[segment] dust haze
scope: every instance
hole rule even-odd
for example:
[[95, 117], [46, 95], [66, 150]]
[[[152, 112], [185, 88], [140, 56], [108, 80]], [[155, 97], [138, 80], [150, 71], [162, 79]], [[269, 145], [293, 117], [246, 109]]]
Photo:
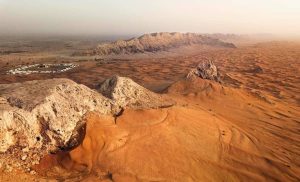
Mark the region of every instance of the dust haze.
[[263, 1], [255, 0], [250, 1], [226, 0], [201, 1], [190, 0], [183, 2], [178, 0], [154, 1], [137, 0], [121, 1], [116, 0], [110, 1], [82, 0], [64, 1], [54, 0], [24, 0], [18, 1], [0, 0], [0, 34], [5, 35], [24, 35], [28, 34], [33, 35], [139, 35], [144, 33], [159, 32], [186, 32], [209, 33], [261, 34], [273, 34], [279, 36], [299, 37], [300, 27], [300, 2], [296, 0], [281, 1], [279, 0], [267, 0]]

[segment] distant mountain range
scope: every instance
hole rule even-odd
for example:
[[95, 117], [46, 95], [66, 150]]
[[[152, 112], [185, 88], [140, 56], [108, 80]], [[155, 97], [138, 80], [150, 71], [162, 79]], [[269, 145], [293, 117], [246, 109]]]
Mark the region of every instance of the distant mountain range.
[[222, 41], [219, 39], [212, 36], [193, 33], [169, 33], [163, 32], [165, 33], [158, 33], [146, 34], [141, 36], [137, 38], [133, 38], [128, 40], [119, 40], [114, 42], [106, 43], [99, 44], [96, 48], [82, 52], [78, 52], [73, 55], [109, 55], [113, 54], [117, 55], [122, 54], [129, 54], [153, 52], [166, 51], [169, 49], [176, 48], [183, 46], [200, 45], [204, 45], [216, 47], [235, 48], [237, 47], [232, 43]]

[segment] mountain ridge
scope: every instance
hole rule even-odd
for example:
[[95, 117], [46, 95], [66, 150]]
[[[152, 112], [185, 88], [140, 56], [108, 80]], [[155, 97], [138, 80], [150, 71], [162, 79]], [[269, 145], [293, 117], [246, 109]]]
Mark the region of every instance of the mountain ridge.
[[98, 55], [102, 56], [115, 54], [116, 55], [125, 54], [148, 53], [152, 53], [157, 52], [166, 51], [170, 49], [184, 46], [199, 45], [204, 45], [216, 47], [233, 48], [237, 47], [232, 43], [222, 41], [216, 38], [211, 37], [207, 35], [205, 35], [194, 33], [180, 33], [176, 32], [170, 33], [166, 32], [157, 33], [145, 34], [139, 37], [125, 40], [118, 40], [114, 42], [105, 43], [99, 44], [96, 48], [82, 52], [73, 53], [76, 55], [86, 55], [84, 56], [93, 55]]

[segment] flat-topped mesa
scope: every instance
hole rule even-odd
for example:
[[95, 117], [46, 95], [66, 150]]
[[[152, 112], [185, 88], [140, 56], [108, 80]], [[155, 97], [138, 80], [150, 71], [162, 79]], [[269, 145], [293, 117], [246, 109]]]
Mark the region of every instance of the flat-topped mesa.
[[217, 82], [221, 82], [220, 75], [217, 68], [213, 62], [214, 61], [208, 60], [210, 61], [202, 61], [201, 64], [200, 62], [196, 68], [192, 69], [191, 70], [188, 74], [187, 77], [188, 78], [198, 77], [203, 79], [212, 80]]
[[176, 48], [183, 46], [198, 45], [206, 45], [215, 47], [236, 48], [234, 44], [226, 42], [221, 41], [221, 40], [204, 35], [193, 33], [170, 33], [164, 32], [166, 33], [158, 33], [146, 34], [137, 38], [133, 38], [128, 40], [120, 40], [110, 43], [104, 43], [97, 46], [97, 48], [81, 53], [75, 53], [74, 55], [95, 55], [126, 54], [143, 53], [150, 52], [148, 53], [154, 52], [165, 51], [169, 49]]
[[105, 96], [113, 100], [114, 104], [122, 108], [126, 107], [126, 106], [139, 109], [142, 108], [144, 109], [149, 108], [157, 108], [168, 107], [174, 105], [174, 101], [165, 97], [165, 96], [154, 93], [147, 89], [141, 86], [129, 78], [125, 77], [115, 76], [106, 80], [101, 84], [98, 90], [101, 93]]

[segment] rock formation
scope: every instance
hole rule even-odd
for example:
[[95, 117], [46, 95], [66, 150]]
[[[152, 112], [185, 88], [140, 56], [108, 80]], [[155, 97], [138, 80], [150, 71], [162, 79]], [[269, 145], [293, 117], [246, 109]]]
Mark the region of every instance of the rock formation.
[[161, 95], [156, 94], [139, 85], [129, 78], [123, 77], [115, 76], [112, 78], [108, 79], [104, 81], [98, 90], [101, 93], [105, 96], [113, 100], [114, 104], [119, 106], [122, 107], [128, 106], [134, 108], [158, 108], [171, 106], [175, 103], [169, 99], [167, 99]]
[[146, 34], [140, 37], [127, 40], [119, 40], [115, 42], [109, 43], [104, 43], [97, 46], [97, 48], [81, 53], [76, 53], [73, 55], [99, 55], [122, 54], [132, 54], [137, 53], [152, 52], [165, 51], [169, 49], [183, 46], [196, 45], [205, 45], [217, 47], [235, 48], [236, 46], [234, 44], [221, 41], [218, 39], [209, 37], [209, 36], [193, 33], [154, 33], [150, 34]]
[[[99, 93], [84, 86], [67, 79], [55, 79], [30, 81], [22, 83], [6, 84], [0, 85], [0, 163], [6, 163], [9, 161], [19, 160], [25, 164], [32, 161], [39, 161], [39, 158], [48, 153], [63, 149], [69, 149], [79, 145], [83, 137], [85, 124], [83, 118], [85, 114], [92, 111], [104, 115], [118, 115], [123, 107], [144, 108], [153, 108], [170, 106], [174, 103], [169, 100], [142, 87], [128, 78], [123, 78], [117, 76], [107, 80], [101, 85], [99, 89], [106, 97]], [[19, 164], [17, 161], [13, 163]]]
[[96, 92], [91, 90], [85, 86], [66, 79], [52, 79], [54, 80], [34, 81], [20, 83], [0, 85], [1, 100], [0, 109], [0, 152], [6, 152], [12, 146], [17, 145], [23, 148], [28, 148], [43, 149], [47, 151], [54, 150], [60, 147], [64, 147], [67, 143], [76, 138], [71, 138], [75, 131], [75, 128], [81, 125], [81, 119], [84, 114], [89, 111], [96, 111], [103, 114], [110, 113], [112, 105], [111, 101]]
[[214, 61], [208, 60], [210, 61], [204, 61], [198, 64], [198, 66], [190, 71], [187, 76], [187, 78], [195, 77], [199, 77], [203, 79], [213, 80], [214, 81], [221, 82], [219, 73], [218, 72], [217, 68], [213, 62]]

